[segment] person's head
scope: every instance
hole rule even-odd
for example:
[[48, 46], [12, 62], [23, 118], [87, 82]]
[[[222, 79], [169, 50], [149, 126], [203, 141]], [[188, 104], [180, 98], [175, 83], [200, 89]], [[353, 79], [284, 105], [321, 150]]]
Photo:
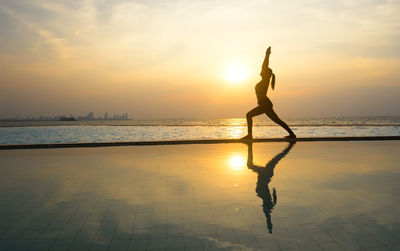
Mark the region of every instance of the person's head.
[[272, 232], [273, 224], [271, 222], [267, 222], [267, 224], [268, 232], [272, 234]]
[[267, 69], [263, 69], [260, 74], [260, 75], [263, 79], [268, 80], [271, 78], [272, 73], [272, 69], [268, 68]]
[[271, 78], [271, 86], [273, 90], [275, 86], [275, 75], [272, 71], [272, 69], [268, 68], [266, 69], [261, 71], [260, 76], [261, 76], [263, 80], [269, 81]]

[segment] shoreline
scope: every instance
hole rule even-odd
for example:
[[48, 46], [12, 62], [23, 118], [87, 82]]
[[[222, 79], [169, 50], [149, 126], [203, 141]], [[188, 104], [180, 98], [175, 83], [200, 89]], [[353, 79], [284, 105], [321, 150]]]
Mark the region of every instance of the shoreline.
[[[30, 149], [38, 149], [61, 148], [69, 148], [92, 147], [128, 146], [138, 146], [161, 145], [173, 145], [196, 144], [209, 144], [232, 143], [245, 143], [250, 141], [246, 141], [238, 139], [203, 139], [201, 140], [174, 140], [152, 141], [117, 142], [101, 142], [79, 143], [55, 143], [33, 144], [16, 144], [0, 145], [0, 150]], [[400, 140], [400, 136], [357, 136], [353, 137], [303, 137], [294, 139], [278, 138], [257, 138], [252, 140], [252, 142], [310, 142], [333, 141], [377, 141]]]

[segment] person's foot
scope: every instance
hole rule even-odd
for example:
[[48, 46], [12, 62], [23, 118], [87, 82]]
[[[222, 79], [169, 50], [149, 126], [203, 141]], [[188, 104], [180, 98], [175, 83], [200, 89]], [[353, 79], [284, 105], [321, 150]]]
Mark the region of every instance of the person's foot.
[[296, 135], [295, 134], [291, 134], [289, 135], [284, 137], [284, 138], [289, 139], [295, 139], [296, 137]]
[[239, 140], [249, 140], [253, 139], [252, 136], [253, 135], [247, 135], [243, 137]]

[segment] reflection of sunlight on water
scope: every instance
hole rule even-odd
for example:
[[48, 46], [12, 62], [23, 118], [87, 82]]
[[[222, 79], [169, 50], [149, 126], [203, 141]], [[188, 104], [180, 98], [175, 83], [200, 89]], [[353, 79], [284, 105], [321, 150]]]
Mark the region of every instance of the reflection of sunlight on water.
[[246, 161], [244, 157], [240, 155], [236, 154], [229, 158], [229, 165], [232, 170], [236, 171], [240, 171], [244, 170], [246, 165]]
[[245, 118], [232, 118], [228, 119], [223, 119], [222, 122], [223, 125], [236, 126], [244, 126], [248, 125], [245, 123], [247, 123]]
[[238, 138], [244, 136], [245, 134], [246, 127], [240, 126], [233, 126], [229, 128], [228, 127], [227, 136], [227, 137], [232, 138]]

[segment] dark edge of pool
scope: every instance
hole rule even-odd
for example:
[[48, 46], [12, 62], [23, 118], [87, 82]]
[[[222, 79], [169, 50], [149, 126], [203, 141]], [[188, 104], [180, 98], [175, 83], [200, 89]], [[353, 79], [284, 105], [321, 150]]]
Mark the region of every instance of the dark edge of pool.
[[[231, 139], [202, 139], [200, 140], [182, 140], [160, 141], [146, 141], [124, 142], [101, 142], [79, 143], [58, 143], [36, 144], [24, 144], [0, 145], [0, 150], [25, 149], [35, 149], [58, 148], [68, 148], [91, 147], [99, 147], [122, 146], [138, 146], [161, 145], [171, 145], [194, 144], [207, 144], [230, 143], [245, 143], [250, 142], [249, 140]], [[292, 139], [280, 138], [261, 138], [253, 139], [252, 142], [305, 142], [328, 141], [369, 141], [396, 140], [400, 140], [400, 136], [362, 136], [360, 137], [308, 137]]]

